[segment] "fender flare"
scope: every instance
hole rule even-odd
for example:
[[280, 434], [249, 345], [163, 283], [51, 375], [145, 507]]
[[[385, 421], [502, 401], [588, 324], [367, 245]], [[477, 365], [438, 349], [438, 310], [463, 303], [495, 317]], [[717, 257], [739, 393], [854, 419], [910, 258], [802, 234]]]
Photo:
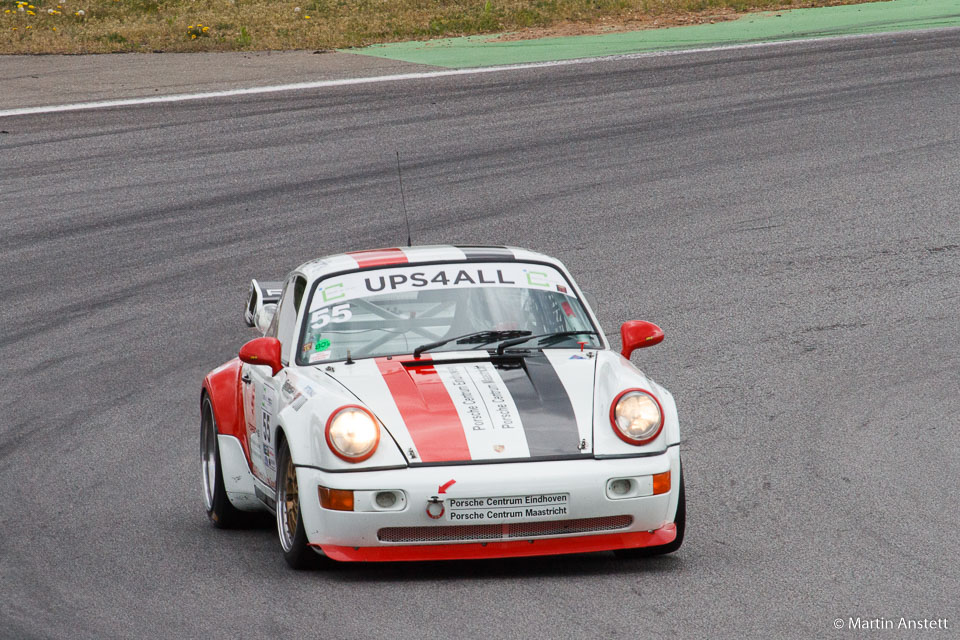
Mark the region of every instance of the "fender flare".
[[671, 392], [662, 386], [654, 382], [652, 386], [654, 386], [664, 412], [664, 429], [667, 433], [667, 446], [674, 446], [681, 442], [678, 410], [675, 399]]
[[201, 407], [204, 395], [210, 398], [219, 434], [235, 436], [240, 442], [249, 466], [250, 456], [242, 407], [243, 397], [240, 379], [242, 364], [239, 358], [234, 358], [207, 374], [202, 382]]
[[274, 437], [273, 447], [278, 456], [281, 439], [286, 441], [290, 450], [291, 458], [295, 466], [312, 465], [317, 465], [319, 461], [315, 461], [311, 440], [312, 428], [311, 423], [304, 421], [298, 421], [288, 406], [278, 416], [278, 422]]

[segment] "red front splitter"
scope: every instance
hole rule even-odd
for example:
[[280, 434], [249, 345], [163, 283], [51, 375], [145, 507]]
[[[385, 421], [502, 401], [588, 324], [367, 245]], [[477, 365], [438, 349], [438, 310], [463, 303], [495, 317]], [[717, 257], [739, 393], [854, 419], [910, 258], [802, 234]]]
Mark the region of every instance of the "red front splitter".
[[338, 561], [357, 561], [376, 562], [486, 559], [584, 553], [665, 545], [676, 539], [676, 527], [674, 522], [652, 532], [634, 532], [560, 538], [502, 541], [484, 543], [355, 547], [328, 545], [310, 545], [320, 548], [326, 556]]

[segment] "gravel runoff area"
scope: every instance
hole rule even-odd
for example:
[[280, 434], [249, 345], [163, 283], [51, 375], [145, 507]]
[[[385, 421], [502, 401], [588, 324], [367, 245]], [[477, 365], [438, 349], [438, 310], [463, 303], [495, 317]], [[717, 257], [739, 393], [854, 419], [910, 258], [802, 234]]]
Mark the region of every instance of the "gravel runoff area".
[[287, 83], [385, 75], [433, 69], [431, 66], [336, 52], [291, 51], [279, 52], [164, 54], [132, 54], [65, 56], [0, 56], [0, 109], [5, 109], [207, 91], [212, 91]]

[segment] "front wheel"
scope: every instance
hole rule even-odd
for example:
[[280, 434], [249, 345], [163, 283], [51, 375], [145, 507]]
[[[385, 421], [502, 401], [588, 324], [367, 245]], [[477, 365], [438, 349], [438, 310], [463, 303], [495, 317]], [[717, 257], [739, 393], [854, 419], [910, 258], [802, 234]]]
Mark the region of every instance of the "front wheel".
[[204, 503], [208, 517], [217, 528], [232, 528], [244, 523], [244, 514], [232, 505], [227, 496], [224, 483], [218, 442], [216, 421], [209, 396], [204, 396], [201, 409], [201, 462], [203, 481], [203, 493]]
[[283, 440], [280, 446], [278, 456], [276, 491], [276, 509], [278, 532], [284, 557], [289, 566], [298, 570], [315, 566], [317, 556], [308, 544], [300, 508], [299, 491], [295, 467], [292, 460], [287, 442]]
[[685, 489], [682, 469], [681, 468], [680, 479], [680, 485], [677, 508], [675, 519], [676, 531], [676, 537], [672, 542], [658, 546], [616, 550], [615, 555], [621, 558], [636, 558], [656, 556], [672, 553], [678, 550], [682, 546], [685, 530]]

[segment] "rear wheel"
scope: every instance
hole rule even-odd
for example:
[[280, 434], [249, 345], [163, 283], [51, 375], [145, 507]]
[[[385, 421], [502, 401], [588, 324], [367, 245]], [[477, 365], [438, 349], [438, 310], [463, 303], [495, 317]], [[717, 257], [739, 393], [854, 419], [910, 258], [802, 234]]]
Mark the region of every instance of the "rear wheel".
[[298, 570], [312, 567], [316, 564], [317, 554], [309, 547], [305, 532], [300, 508], [299, 491], [295, 467], [292, 460], [287, 442], [282, 440], [278, 454], [276, 509], [278, 533], [285, 559], [289, 566]]
[[631, 549], [621, 549], [614, 552], [617, 557], [626, 558], [636, 558], [656, 556], [672, 553], [678, 550], [682, 546], [685, 530], [685, 489], [682, 469], [681, 468], [680, 479], [680, 485], [677, 508], [675, 519], [676, 531], [676, 538], [671, 542], [663, 545]]
[[242, 522], [244, 518], [243, 514], [231, 504], [227, 496], [223, 479], [218, 441], [216, 421], [209, 397], [204, 396], [202, 404], [201, 429], [201, 459], [204, 503], [208, 516], [215, 526], [219, 528], [233, 528]]

